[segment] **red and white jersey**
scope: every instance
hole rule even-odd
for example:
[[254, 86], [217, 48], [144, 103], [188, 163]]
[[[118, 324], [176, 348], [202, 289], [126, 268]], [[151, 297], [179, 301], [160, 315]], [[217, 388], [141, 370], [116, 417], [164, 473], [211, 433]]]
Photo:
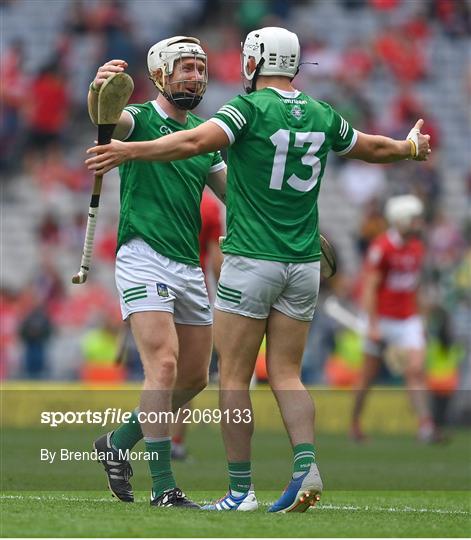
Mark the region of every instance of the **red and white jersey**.
[[425, 251], [424, 245], [418, 237], [404, 240], [395, 229], [389, 229], [374, 240], [368, 250], [366, 264], [367, 269], [380, 271], [381, 277], [377, 293], [377, 312], [380, 316], [398, 319], [405, 319], [418, 313], [417, 293]]

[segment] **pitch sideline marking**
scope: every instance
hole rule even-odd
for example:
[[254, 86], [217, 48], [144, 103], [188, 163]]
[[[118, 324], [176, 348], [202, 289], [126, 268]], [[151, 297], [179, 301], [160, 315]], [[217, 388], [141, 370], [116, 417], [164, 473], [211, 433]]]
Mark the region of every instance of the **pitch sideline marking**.
[[[394, 507], [385, 507], [342, 505], [325, 504], [319, 503], [314, 511], [325, 510], [360, 511], [379, 511], [395, 513], [430, 513], [456, 515], [470, 515], [471, 512], [460, 510], [451, 510], [407, 507], [400, 508]], [[53, 501], [82, 502], [108, 502], [116, 504], [111, 497], [93, 498], [72, 497], [58, 496], [57, 497], [51, 496], [15, 495], [0, 495], [0, 499], [31, 500], [45, 501], [48, 500]], [[260, 506], [269, 506], [273, 503], [260, 503]], [[204, 505], [212, 501], [203, 501]]]

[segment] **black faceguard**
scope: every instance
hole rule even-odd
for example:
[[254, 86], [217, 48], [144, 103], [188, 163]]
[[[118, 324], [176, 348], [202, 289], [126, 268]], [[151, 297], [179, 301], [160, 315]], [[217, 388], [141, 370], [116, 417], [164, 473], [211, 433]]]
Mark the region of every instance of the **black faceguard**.
[[[174, 106], [181, 110], [191, 110], [198, 106], [202, 99], [207, 87], [207, 63], [205, 57], [205, 67], [204, 78], [195, 74], [195, 79], [185, 79], [169, 82], [166, 73], [167, 66], [161, 69], [161, 75], [151, 75], [151, 79], [157, 88], [166, 99]], [[186, 53], [180, 56], [180, 61], [191, 56]], [[184, 91], [177, 91], [177, 89], [181, 90], [183, 87]], [[199, 57], [195, 54], [195, 60]]]
[[182, 110], [192, 110], [197, 107], [202, 100], [203, 96], [202, 94], [198, 94], [187, 92], [180, 92], [170, 93], [164, 90], [163, 94], [165, 98], [169, 101], [176, 107]]

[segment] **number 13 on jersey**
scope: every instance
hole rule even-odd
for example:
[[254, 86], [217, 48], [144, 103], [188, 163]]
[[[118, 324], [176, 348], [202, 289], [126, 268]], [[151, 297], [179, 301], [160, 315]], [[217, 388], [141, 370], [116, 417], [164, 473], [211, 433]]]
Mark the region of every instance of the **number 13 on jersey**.
[[[311, 175], [307, 180], [303, 180], [293, 173], [287, 180], [288, 185], [294, 189], [301, 192], [307, 192], [313, 189], [317, 184], [321, 170], [321, 163], [319, 158], [315, 155], [325, 141], [325, 133], [321, 132], [295, 132], [294, 147], [301, 148], [306, 144], [310, 146], [300, 160], [303, 165], [311, 167]], [[290, 142], [290, 131], [286, 129], [279, 129], [269, 138], [276, 148], [269, 188], [281, 191], [285, 175], [286, 163], [289, 150]]]

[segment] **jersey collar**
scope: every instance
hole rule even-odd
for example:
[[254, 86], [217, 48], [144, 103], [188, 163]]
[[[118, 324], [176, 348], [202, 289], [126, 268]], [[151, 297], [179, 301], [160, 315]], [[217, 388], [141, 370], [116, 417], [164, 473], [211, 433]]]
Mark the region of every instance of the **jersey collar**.
[[274, 91], [280, 95], [286, 98], [296, 98], [302, 93], [298, 90], [292, 91], [287, 91], [283, 90], [273, 87], [266, 87]]
[[168, 115], [157, 102], [158, 101], [154, 100], [153, 99], [152, 104], [157, 113], [164, 119], [168, 119]]

